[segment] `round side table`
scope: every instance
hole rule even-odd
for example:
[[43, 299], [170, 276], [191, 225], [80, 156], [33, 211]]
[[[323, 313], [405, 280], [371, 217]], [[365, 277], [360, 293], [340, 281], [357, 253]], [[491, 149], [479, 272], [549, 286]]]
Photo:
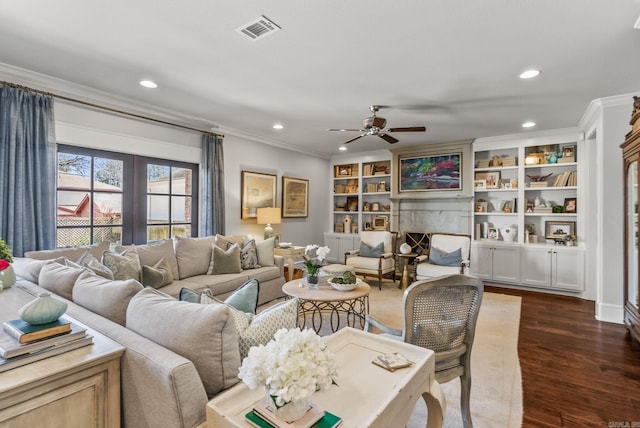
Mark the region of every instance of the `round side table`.
[[332, 288], [330, 284], [319, 284], [318, 289], [307, 289], [302, 278], [285, 283], [282, 288], [286, 299], [298, 298], [299, 303], [298, 307], [299, 317], [298, 324], [300, 328], [311, 327], [319, 334], [322, 328], [324, 319], [323, 314], [328, 314], [331, 332], [335, 332], [340, 328], [342, 320], [346, 320], [346, 326], [355, 327], [358, 323], [360, 328], [364, 328], [365, 319], [369, 311], [369, 300], [370, 286], [365, 282], [359, 279], [355, 289], [348, 291], [339, 291]]

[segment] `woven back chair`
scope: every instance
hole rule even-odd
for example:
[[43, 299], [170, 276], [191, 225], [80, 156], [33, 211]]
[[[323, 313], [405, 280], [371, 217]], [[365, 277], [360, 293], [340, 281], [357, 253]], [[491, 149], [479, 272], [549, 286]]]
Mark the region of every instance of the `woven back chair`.
[[477, 319], [483, 296], [483, 284], [480, 279], [460, 274], [456, 274], [414, 282], [403, 294], [403, 312], [404, 318], [402, 330], [390, 328], [368, 315], [364, 329], [369, 330], [373, 326], [386, 333], [408, 343], [430, 349], [435, 352], [435, 377], [437, 382], [442, 384], [459, 377], [461, 384], [461, 392], [460, 403], [464, 428], [472, 428], [469, 403], [471, 384], [471, 373], [470, 360]]

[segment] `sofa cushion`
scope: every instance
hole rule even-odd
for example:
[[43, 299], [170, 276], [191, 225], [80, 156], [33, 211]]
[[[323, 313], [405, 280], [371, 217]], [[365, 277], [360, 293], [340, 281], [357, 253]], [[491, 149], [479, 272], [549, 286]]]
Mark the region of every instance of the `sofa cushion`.
[[96, 274], [103, 277], [108, 279], [113, 280], [114, 278], [113, 272], [92, 255], [90, 251], [87, 251], [75, 262], [80, 265], [87, 268]]
[[181, 279], [197, 275], [206, 274], [210, 264], [212, 255], [212, 247], [215, 242], [215, 237], [211, 236], [196, 238], [176, 236], [175, 249], [179, 273], [179, 279]]
[[55, 263], [64, 264], [65, 259], [63, 256], [56, 259], [46, 260], [33, 259], [24, 257], [15, 257], [12, 265], [17, 275], [35, 284], [38, 284], [40, 271], [45, 264], [50, 263]]
[[274, 254], [275, 242], [275, 238], [272, 237], [265, 240], [256, 242], [256, 248], [257, 252], [258, 262], [262, 267], [267, 266], [274, 266], [275, 264]]
[[192, 361], [198, 371], [209, 397], [235, 384], [239, 381], [237, 376], [240, 365], [240, 358], [236, 327], [225, 304], [203, 305], [179, 301], [155, 289], [145, 288], [134, 296], [129, 303], [126, 316], [126, 327], [151, 340], [162, 345]]
[[173, 283], [173, 276], [170, 264], [163, 256], [157, 263], [152, 266], [142, 265], [142, 284], [145, 286], [149, 286], [155, 288], [159, 288], [167, 285]]
[[38, 285], [56, 294], [69, 300], [73, 300], [72, 295], [72, 291], [75, 283], [80, 274], [84, 272], [85, 268], [77, 268], [64, 265], [57, 263], [48, 263], [41, 267], [38, 279]]
[[103, 252], [109, 249], [110, 243], [109, 241], [104, 241], [90, 246], [81, 246], [48, 250], [29, 251], [25, 252], [24, 257], [41, 260], [47, 260], [61, 257], [65, 257], [71, 260], [78, 260], [88, 249], [93, 256], [100, 260]]
[[103, 277], [96, 275], [91, 272], [83, 272], [76, 281], [72, 291], [73, 301], [81, 306], [110, 320], [124, 326], [126, 323], [126, 315], [127, 307], [131, 298], [144, 288], [141, 283], [133, 279], [123, 280], [109, 280]]
[[[165, 239], [161, 240], [155, 241], [142, 245], [136, 245], [136, 250], [140, 260], [141, 265], [153, 266], [164, 257], [171, 267], [171, 273], [174, 278], [178, 278], [179, 274], [178, 265], [174, 249], [174, 241], [171, 239]], [[130, 247], [128, 246], [116, 246], [115, 251], [120, 253]]]
[[207, 274], [211, 275], [233, 273], [238, 273], [242, 272], [240, 257], [240, 247], [236, 244], [232, 244], [226, 251], [215, 245], [212, 246], [212, 258], [208, 269]]
[[453, 251], [448, 253], [436, 247], [432, 246], [429, 253], [429, 262], [436, 265], [445, 266], [460, 266], [462, 261], [461, 252], [461, 247]]
[[181, 287], [187, 287], [196, 290], [203, 290], [206, 288], [210, 288], [214, 296], [218, 296], [231, 293], [244, 284], [249, 278], [245, 271], [234, 274], [210, 275], [197, 275], [183, 280], [175, 281], [171, 284], [162, 288], [161, 291], [177, 297]]
[[118, 253], [107, 251], [103, 252], [102, 260], [103, 264], [112, 271], [115, 280], [119, 280], [134, 279], [140, 282], [141, 276], [141, 266], [139, 257], [135, 246], [131, 246], [123, 251], [122, 253]]

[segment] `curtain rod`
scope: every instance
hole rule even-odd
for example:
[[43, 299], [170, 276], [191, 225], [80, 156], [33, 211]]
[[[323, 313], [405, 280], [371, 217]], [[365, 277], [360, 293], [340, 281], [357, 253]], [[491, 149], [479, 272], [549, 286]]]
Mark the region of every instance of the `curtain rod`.
[[209, 130], [205, 130], [192, 127], [142, 115], [125, 111], [110, 107], [105, 106], [52, 93], [27, 87], [9, 82], [4, 81], [0, 81], [0, 85], [7, 86], [47, 96], [53, 97], [98, 109], [104, 110], [118, 114], [123, 115], [158, 123], [171, 126], [212, 135], [219, 137], [224, 138], [224, 135], [213, 132]]

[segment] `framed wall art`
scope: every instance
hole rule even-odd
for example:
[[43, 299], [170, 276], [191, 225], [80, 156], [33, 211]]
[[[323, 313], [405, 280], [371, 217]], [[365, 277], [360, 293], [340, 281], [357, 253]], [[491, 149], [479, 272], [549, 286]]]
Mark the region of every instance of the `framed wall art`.
[[500, 174], [499, 170], [494, 172], [480, 172], [475, 174], [475, 181], [481, 180], [485, 180], [485, 189], [498, 189], [500, 180]]
[[277, 175], [261, 173], [248, 171], [241, 171], [241, 219], [248, 219], [257, 218], [257, 208], [276, 207], [276, 201]]
[[307, 179], [288, 177], [282, 176], [282, 218], [304, 218], [308, 217], [308, 196], [309, 182]]
[[462, 190], [462, 171], [461, 167], [462, 161], [462, 152], [450, 153], [412, 157], [399, 158], [399, 192], [432, 191], [452, 190], [457, 191]]

